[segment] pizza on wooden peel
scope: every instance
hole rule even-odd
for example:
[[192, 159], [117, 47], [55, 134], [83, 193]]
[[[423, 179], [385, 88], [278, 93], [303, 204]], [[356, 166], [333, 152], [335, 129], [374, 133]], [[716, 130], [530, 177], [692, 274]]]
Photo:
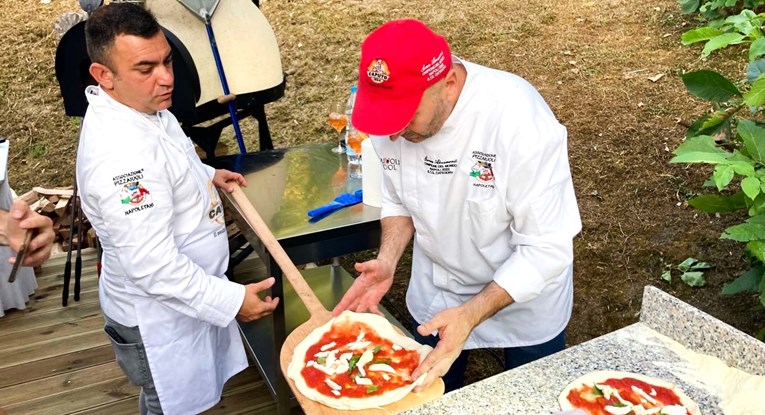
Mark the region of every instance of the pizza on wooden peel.
[[563, 410], [580, 409], [591, 415], [701, 415], [698, 405], [674, 385], [663, 380], [643, 375], [633, 373], [613, 371], [599, 371], [586, 374], [571, 382], [559, 396], [559, 404]]
[[313, 331], [296, 346], [287, 371], [289, 378], [293, 380], [299, 392], [307, 398], [335, 409], [357, 410], [381, 407], [403, 399], [412, 389], [424, 380], [425, 374], [414, 380], [411, 375], [432, 348], [399, 333], [386, 318], [374, 314], [345, 311], [327, 323]]

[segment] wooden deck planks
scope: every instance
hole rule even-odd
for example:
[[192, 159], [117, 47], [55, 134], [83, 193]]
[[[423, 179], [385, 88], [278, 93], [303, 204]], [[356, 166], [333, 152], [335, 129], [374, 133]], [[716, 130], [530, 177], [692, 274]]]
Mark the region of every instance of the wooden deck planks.
[[[0, 321], [0, 337], [12, 334], [60, 323], [77, 322], [78, 320], [102, 315], [98, 300], [93, 302], [75, 302], [67, 307], [56, 310], [49, 310], [33, 308], [6, 314]], [[23, 324], [14, 324], [12, 322], [23, 318]]]
[[[114, 354], [102, 330], [103, 321], [98, 300], [98, 282], [95, 269], [96, 259], [94, 249], [82, 250], [83, 269], [81, 302], [73, 302], [71, 287], [69, 307], [61, 307], [61, 294], [66, 254], [57, 255], [46, 262], [38, 274], [38, 289], [24, 310], [8, 310], [6, 316], [0, 319], [0, 413], [14, 414], [131, 415], [137, 413], [139, 388], [129, 384], [114, 360]], [[212, 415], [233, 414], [274, 414], [276, 406], [256, 367], [251, 366], [226, 383], [221, 401], [206, 413]], [[265, 273], [263, 263], [256, 259], [248, 259], [237, 268], [237, 276], [246, 279], [260, 279]]]
[[0, 392], [3, 392], [6, 387], [22, 383], [29, 382], [63, 373], [77, 370], [114, 361], [114, 354], [111, 345], [105, 344], [100, 346], [71, 353], [58, 355], [46, 359], [36, 360], [23, 364], [14, 365], [0, 370]]
[[[43, 397], [53, 395], [65, 394], [71, 391], [87, 387], [91, 384], [123, 379], [124, 375], [116, 362], [112, 361], [103, 364], [40, 379], [5, 388], [0, 396], [0, 406], [11, 408], [16, 405], [29, 401], [30, 396]], [[55, 394], [50, 393], [55, 390]]]

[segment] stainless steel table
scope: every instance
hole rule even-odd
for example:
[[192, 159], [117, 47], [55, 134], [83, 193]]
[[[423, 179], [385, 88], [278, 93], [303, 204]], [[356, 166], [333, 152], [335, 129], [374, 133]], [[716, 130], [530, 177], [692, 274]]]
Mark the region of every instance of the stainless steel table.
[[[208, 162], [212, 167], [229, 169], [243, 174], [249, 184], [243, 191], [295, 264], [303, 264], [379, 247], [380, 237], [380, 209], [361, 204], [339, 210], [315, 222], [309, 222], [307, 211], [330, 202], [340, 193], [357, 191], [361, 186], [360, 180], [348, 179], [346, 173], [347, 163], [345, 155], [334, 154], [330, 149], [337, 143], [326, 143], [240, 155], [220, 157]], [[276, 277], [276, 282], [272, 289], [272, 295], [281, 298], [282, 302], [272, 316], [250, 323], [239, 323], [248, 346], [278, 403], [279, 413], [290, 413], [290, 391], [279, 369], [279, 352], [289, 329], [306, 320], [307, 314], [298, 299], [290, 295], [292, 289], [283, 286], [281, 271], [243, 218], [235, 203], [229, 198], [226, 213], [232, 215], [240, 230], [265, 263], [269, 275]], [[340, 266], [328, 266], [304, 272], [304, 276], [325, 305], [329, 309], [337, 303], [353, 280]], [[273, 342], [268, 341], [269, 336], [273, 336]], [[289, 314], [285, 320], [285, 308]], [[230, 195], [221, 191], [225, 198]], [[296, 307], [304, 312], [295, 311]]]

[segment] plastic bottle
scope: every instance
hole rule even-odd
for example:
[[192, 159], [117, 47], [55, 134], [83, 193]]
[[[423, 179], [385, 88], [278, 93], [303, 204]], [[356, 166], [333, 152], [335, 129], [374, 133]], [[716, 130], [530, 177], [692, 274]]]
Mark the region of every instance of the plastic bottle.
[[351, 118], [356, 97], [357, 93], [357, 86], [353, 84], [350, 88], [350, 94], [346, 104], [345, 110], [345, 114], [347, 122], [347, 126], [345, 134], [345, 138], [346, 150], [347, 152], [347, 143], [349, 131], [351, 130]]
[[351, 117], [358, 89], [356, 85], [352, 85], [350, 88], [350, 93], [349, 98], [346, 104], [345, 113], [348, 123], [352, 122], [351, 121]]
[[363, 139], [361, 133], [352, 125], [351, 120], [352, 114], [357, 92], [357, 86], [353, 84], [350, 88], [350, 95], [345, 108], [345, 114], [348, 121], [345, 138], [346, 149], [346, 153], [348, 161], [348, 175], [352, 178], [361, 178], [361, 157], [360, 144]]
[[349, 123], [346, 138], [346, 152], [348, 164], [347, 167], [349, 177], [357, 179], [361, 178], [362, 174], [362, 167], [361, 160], [362, 154], [361, 145], [366, 135], [357, 130], [352, 124]]

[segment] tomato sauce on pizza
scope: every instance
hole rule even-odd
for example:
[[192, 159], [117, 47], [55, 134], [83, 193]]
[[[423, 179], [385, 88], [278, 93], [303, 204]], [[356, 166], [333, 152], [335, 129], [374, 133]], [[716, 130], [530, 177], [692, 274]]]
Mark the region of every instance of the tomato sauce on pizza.
[[334, 326], [314, 344], [308, 348], [304, 358], [304, 366], [300, 373], [308, 386], [329, 397], [338, 398], [342, 397], [361, 398], [377, 395], [409, 385], [415, 380], [410, 377], [420, 362], [420, 354], [414, 350], [408, 350], [390, 341], [375, 334], [375, 330], [366, 324], [356, 323]]
[[640, 414], [688, 415], [688, 411], [683, 408], [680, 397], [671, 389], [655, 385], [633, 378], [627, 377], [607, 379], [601, 382], [590, 385], [585, 384], [578, 388], [571, 390], [566, 397], [573, 407], [585, 410], [591, 415]]

